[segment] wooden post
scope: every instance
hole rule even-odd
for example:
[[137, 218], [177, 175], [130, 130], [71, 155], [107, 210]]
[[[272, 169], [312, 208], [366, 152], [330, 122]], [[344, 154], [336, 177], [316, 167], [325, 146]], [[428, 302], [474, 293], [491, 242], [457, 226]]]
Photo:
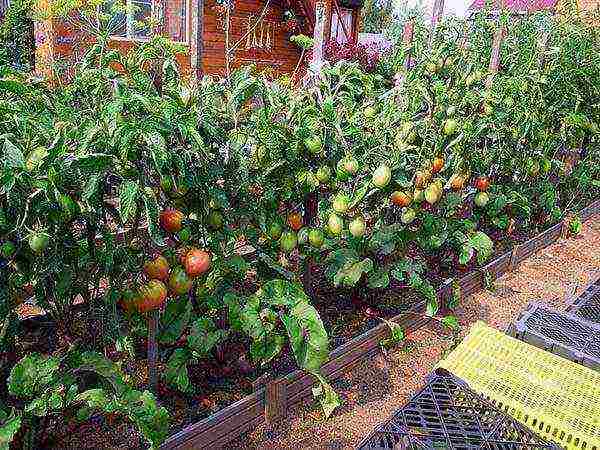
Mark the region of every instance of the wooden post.
[[148, 322], [148, 371], [149, 369], [148, 375], [149, 379], [148, 384], [148, 388], [150, 392], [156, 393], [157, 383], [157, 358], [158, 354], [157, 343], [157, 335], [159, 315], [159, 310], [154, 310], [149, 313]]
[[287, 382], [285, 378], [273, 380], [265, 385], [265, 420], [267, 424], [273, 423], [287, 416]]
[[492, 49], [489, 66], [489, 73], [488, 77], [486, 81], [486, 88], [490, 89], [492, 85], [494, 76], [498, 72], [500, 56], [501, 46], [504, 35], [504, 26], [498, 23], [498, 27], [495, 32], [492, 47]]
[[444, 0], [435, 0], [432, 8], [432, 12], [430, 33], [429, 46], [431, 47], [435, 38], [437, 26], [440, 19], [443, 15], [444, 5]]
[[192, 0], [191, 16], [192, 24], [192, 31], [190, 39], [190, 66], [192, 70], [192, 75], [195, 79], [196, 83], [201, 80], [203, 73], [202, 65], [203, 55], [203, 43], [204, 21], [204, 0]]
[[321, 1], [318, 1], [315, 6], [315, 15], [314, 38], [313, 56], [310, 67], [311, 71], [316, 74], [320, 73], [323, 65], [325, 40], [326, 16], [327, 8], [325, 2]]
[[[51, 79], [54, 75], [53, 66], [55, 59], [55, 40], [54, 19], [51, 17], [36, 20], [34, 23], [35, 57], [34, 65], [35, 73], [46, 78]], [[36, 7], [36, 12], [43, 13], [49, 12], [49, 4], [48, 0], [39, 0]]]
[[414, 34], [414, 18], [410, 18], [404, 25], [402, 43], [403, 41], [403, 46], [406, 50], [406, 54], [404, 62], [404, 67], [406, 71], [410, 70], [412, 63], [412, 45]]
[[499, 68], [500, 54], [502, 41], [505, 33], [505, 28], [503, 23], [502, 25], [502, 14], [503, 0], [496, 0], [496, 10], [498, 15], [497, 22], [497, 28], [494, 35], [488, 72], [489, 72], [486, 82], [486, 88], [490, 89], [493, 83], [493, 79]]

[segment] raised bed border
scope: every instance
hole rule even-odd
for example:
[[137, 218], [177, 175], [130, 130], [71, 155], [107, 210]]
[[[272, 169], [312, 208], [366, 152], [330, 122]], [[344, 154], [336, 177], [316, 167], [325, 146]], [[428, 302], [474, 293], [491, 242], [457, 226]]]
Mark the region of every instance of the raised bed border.
[[[159, 449], [164, 450], [176, 450], [205, 448], [218, 449], [265, 421], [265, 411], [278, 408], [271, 405], [267, 408], [266, 401], [265, 386], [255, 392], [208, 417], [185, 428], [169, 437]], [[463, 297], [472, 294], [486, 287], [485, 274], [489, 273], [495, 278], [513, 270], [519, 263], [534, 253], [557, 241], [561, 236], [565, 236], [568, 225], [567, 219], [562, 221], [522, 244], [515, 245], [512, 249], [481, 268], [456, 280]], [[389, 337], [389, 328], [385, 323], [380, 325], [354, 338], [331, 352], [329, 361], [322, 367], [321, 373], [330, 381], [334, 381], [360, 362], [378, 351], [381, 340]], [[288, 409], [311, 395], [313, 380], [305, 371], [297, 370], [272, 382], [278, 385], [278, 391], [286, 393], [285, 403]], [[431, 320], [422, 316], [425, 310], [425, 302], [420, 302], [409, 310], [396, 316], [390, 320], [400, 325], [407, 331], [415, 331]], [[600, 212], [600, 199], [578, 212], [583, 222]], [[438, 297], [443, 303], [452, 296], [453, 279], [437, 290]]]

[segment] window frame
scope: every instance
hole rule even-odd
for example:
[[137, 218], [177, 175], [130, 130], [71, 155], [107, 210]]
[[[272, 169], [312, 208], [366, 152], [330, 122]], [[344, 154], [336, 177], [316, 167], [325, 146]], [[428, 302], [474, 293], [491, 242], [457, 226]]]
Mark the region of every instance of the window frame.
[[[191, 20], [192, 16], [191, 12], [191, 0], [182, 0], [186, 8], [185, 27], [185, 40], [181, 41], [177, 40], [172, 42], [177, 44], [189, 46], [192, 32], [191, 27]], [[113, 41], [122, 42], [146, 42], [150, 41], [151, 37], [143, 37], [111, 35], [108, 38]], [[151, 6], [151, 15], [154, 15], [156, 0], [151, 0], [150, 4]], [[129, 34], [130, 25], [128, 19], [125, 24], [127, 34]], [[125, 0], [126, 6], [132, 1], [141, 1], [139, 0]], [[149, 34], [152, 35], [152, 30]]]

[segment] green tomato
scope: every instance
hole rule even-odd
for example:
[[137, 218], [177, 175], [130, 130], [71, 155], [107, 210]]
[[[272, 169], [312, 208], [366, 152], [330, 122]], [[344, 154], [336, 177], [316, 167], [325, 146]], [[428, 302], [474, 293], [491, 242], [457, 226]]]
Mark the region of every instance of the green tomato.
[[370, 106], [364, 109], [363, 113], [366, 119], [372, 119], [376, 114], [376, 110], [374, 107]]
[[332, 205], [334, 210], [338, 213], [343, 214], [347, 212], [349, 205], [350, 201], [349, 196], [343, 193], [339, 193], [334, 199]]
[[352, 235], [356, 238], [362, 238], [364, 235], [366, 231], [366, 224], [363, 218], [359, 216], [350, 222], [349, 226], [349, 230]]
[[311, 154], [315, 155], [320, 153], [322, 149], [323, 145], [321, 139], [317, 136], [315, 136], [311, 138], [307, 138], [304, 142], [307, 148]]
[[331, 174], [331, 169], [327, 166], [322, 166], [317, 170], [316, 175], [317, 180], [321, 183], [326, 183], [330, 180]]
[[343, 221], [338, 215], [333, 213], [329, 216], [328, 221], [328, 226], [329, 232], [333, 235], [337, 236], [337, 235], [341, 234], [343, 227]]
[[353, 157], [348, 157], [343, 160], [343, 166], [345, 171], [351, 175], [355, 175], [358, 171], [359, 167], [359, 164], [357, 160]]
[[401, 221], [402, 223], [407, 225], [411, 223], [415, 220], [416, 216], [416, 215], [415, 211], [411, 208], [405, 208], [402, 213], [401, 217]]
[[311, 246], [316, 247], [314, 248], [319, 248], [323, 245], [324, 241], [324, 236], [321, 230], [319, 229], [312, 229], [309, 231], [308, 238]]
[[281, 248], [284, 252], [289, 253], [293, 251], [297, 246], [298, 242], [298, 238], [294, 232], [286, 232], [282, 234], [279, 243]]
[[279, 240], [281, 236], [283, 231], [283, 227], [280, 222], [273, 222], [270, 226], [268, 232], [269, 236], [274, 240]]
[[385, 164], [381, 164], [374, 172], [372, 178], [372, 182], [374, 186], [381, 189], [388, 185], [391, 179], [391, 169]]
[[43, 147], [38, 147], [30, 153], [27, 158], [25, 163], [25, 167], [27, 171], [31, 172], [38, 169], [42, 164], [44, 160], [49, 154], [48, 150]]
[[475, 197], [474, 201], [477, 206], [481, 208], [483, 208], [488, 204], [490, 199], [488, 194], [485, 192], [479, 192]]
[[445, 135], [448, 136], [454, 135], [458, 127], [458, 122], [454, 119], [447, 119], [444, 123], [443, 130]]
[[546, 174], [550, 172], [552, 165], [552, 164], [550, 160], [546, 158], [544, 158], [541, 162], [541, 169], [544, 174]]
[[41, 254], [48, 247], [50, 239], [50, 235], [45, 232], [34, 232], [28, 236], [28, 243], [32, 251], [37, 254]]

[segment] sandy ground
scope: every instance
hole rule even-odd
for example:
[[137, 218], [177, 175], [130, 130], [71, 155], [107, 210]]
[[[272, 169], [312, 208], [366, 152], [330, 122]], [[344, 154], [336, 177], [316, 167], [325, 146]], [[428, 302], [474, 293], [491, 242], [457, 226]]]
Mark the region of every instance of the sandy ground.
[[[230, 449], [352, 449], [379, 424], [385, 421], [423, 385], [425, 377], [440, 359], [458, 343], [460, 336], [454, 336], [434, 323], [422, 329], [409, 334], [404, 344], [385, 355], [380, 354], [362, 363], [333, 384], [344, 403], [329, 420], [325, 420], [316, 404], [311, 401], [290, 409], [287, 420], [273, 426], [262, 425], [230, 445]], [[500, 330], [505, 330], [510, 323], [515, 320], [530, 301], [541, 301], [558, 308], [566, 307], [565, 298], [574, 292], [580, 293], [586, 284], [600, 276], [600, 214], [587, 221], [580, 236], [559, 241], [525, 260], [511, 273], [504, 275], [495, 282], [493, 290], [482, 291], [464, 299], [456, 311], [461, 327], [460, 335], [465, 335], [471, 323], [481, 319]]]

